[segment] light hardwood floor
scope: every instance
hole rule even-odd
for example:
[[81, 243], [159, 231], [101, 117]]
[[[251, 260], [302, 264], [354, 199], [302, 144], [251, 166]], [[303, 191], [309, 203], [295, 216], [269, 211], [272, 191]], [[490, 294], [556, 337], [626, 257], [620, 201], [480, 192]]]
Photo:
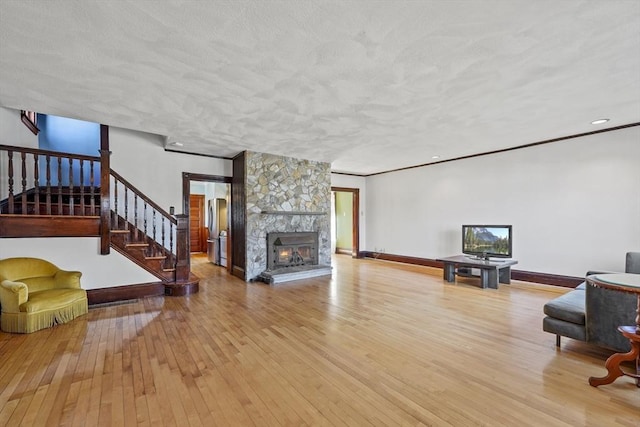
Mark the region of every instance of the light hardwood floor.
[[335, 256], [333, 276], [269, 286], [259, 283], [245, 283], [194, 257], [194, 272], [202, 277], [200, 293], [187, 297], [148, 298], [134, 303], [91, 309], [88, 315], [73, 322], [28, 335], [0, 334], [0, 425], [144, 425], [261, 426], [302, 425], [390, 426], [401, 425], [466, 426], [640, 426], [640, 391], [629, 377], [596, 389], [587, 384], [588, 376], [604, 374], [604, 361], [610, 352], [565, 338], [561, 351], [555, 349], [555, 337], [541, 331], [542, 305], [563, 291], [555, 288], [515, 282], [495, 290], [481, 290], [468, 278], [453, 284], [442, 282], [441, 270], [370, 260], [353, 260], [347, 256]]

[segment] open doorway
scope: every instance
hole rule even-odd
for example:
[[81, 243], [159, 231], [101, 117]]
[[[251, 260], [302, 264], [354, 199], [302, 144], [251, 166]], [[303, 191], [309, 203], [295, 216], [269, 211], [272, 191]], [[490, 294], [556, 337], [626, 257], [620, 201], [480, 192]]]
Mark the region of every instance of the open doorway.
[[231, 183], [231, 178], [213, 175], [198, 174], [183, 172], [183, 211], [189, 213], [190, 231], [190, 252], [191, 264], [209, 263], [213, 265], [228, 269], [230, 265], [229, 255], [231, 247], [230, 218], [231, 207], [230, 203]]
[[353, 258], [358, 257], [359, 251], [359, 189], [355, 188], [332, 187], [332, 210], [331, 214], [333, 251], [338, 254], [350, 254]]

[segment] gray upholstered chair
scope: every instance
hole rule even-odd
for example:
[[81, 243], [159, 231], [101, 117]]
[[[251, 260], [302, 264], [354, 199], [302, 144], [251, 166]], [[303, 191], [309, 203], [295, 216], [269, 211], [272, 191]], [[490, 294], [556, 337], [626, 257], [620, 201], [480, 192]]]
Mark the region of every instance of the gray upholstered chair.
[[[587, 284], [586, 291], [586, 321], [587, 341], [603, 347], [615, 349], [619, 351], [630, 351], [630, 345], [629, 340], [620, 334], [616, 329], [622, 325], [634, 325], [637, 305], [637, 295], [607, 289], [599, 288]], [[626, 263], [625, 272], [640, 274], [640, 252], [629, 252], [626, 256]]]
[[[556, 334], [556, 345], [560, 347], [560, 337], [563, 336], [584, 341], [622, 352], [629, 351], [630, 347], [629, 341], [618, 332], [617, 328], [622, 325], [635, 325], [635, 313], [637, 306], [637, 295], [606, 289], [598, 288], [582, 282], [576, 289], [549, 302], [544, 307], [544, 312], [547, 316], [543, 320], [543, 330], [551, 333]], [[625, 272], [640, 274], [640, 252], [628, 252], [626, 256]], [[587, 275], [599, 273], [590, 270]]]

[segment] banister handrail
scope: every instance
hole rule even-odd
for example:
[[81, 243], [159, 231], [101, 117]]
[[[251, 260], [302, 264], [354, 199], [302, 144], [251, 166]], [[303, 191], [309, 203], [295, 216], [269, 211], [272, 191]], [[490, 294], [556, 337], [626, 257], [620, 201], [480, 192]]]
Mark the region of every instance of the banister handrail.
[[80, 160], [93, 161], [100, 162], [100, 156], [91, 156], [80, 154], [60, 152], [48, 150], [15, 146], [5, 145], [0, 144], [0, 151], [7, 151], [22, 152], [31, 154], [42, 155], [46, 156], [47, 155], [55, 157], [71, 158]]
[[174, 224], [178, 223], [174, 216], [171, 215], [145, 195], [145, 194], [134, 186], [128, 181], [119, 174], [112, 169], [111, 168], [110, 174], [127, 187], [135, 193], [143, 200], [161, 214], [168, 219]]

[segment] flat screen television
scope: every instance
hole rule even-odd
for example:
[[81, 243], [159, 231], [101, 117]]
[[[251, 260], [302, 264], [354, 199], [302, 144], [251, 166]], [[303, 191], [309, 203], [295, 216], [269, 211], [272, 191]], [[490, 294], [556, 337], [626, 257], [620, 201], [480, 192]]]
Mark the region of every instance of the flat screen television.
[[507, 258], [512, 258], [512, 225], [462, 225], [462, 250], [464, 254], [471, 255], [484, 259], [489, 259], [490, 257]]

